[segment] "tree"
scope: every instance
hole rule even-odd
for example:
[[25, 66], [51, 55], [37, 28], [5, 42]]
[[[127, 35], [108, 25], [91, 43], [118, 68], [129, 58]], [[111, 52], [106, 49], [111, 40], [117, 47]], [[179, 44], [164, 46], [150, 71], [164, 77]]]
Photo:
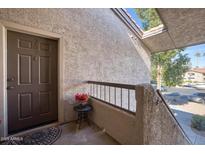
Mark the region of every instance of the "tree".
[[183, 83], [183, 75], [189, 70], [189, 66], [190, 58], [186, 55], [188, 54], [183, 55], [181, 51], [179, 51], [173, 60], [169, 64], [164, 66], [163, 79], [163, 80], [165, 84], [165, 85], [170, 86], [174, 86], [179, 85]]
[[169, 64], [170, 62], [171, 64], [171, 59], [175, 57], [176, 56], [176, 52], [174, 49], [173, 51], [162, 53], [160, 53], [152, 54], [151, 58], [152, 70], [152, 80], [153, 78], [156, 82], [157, 80], [157, 89], [161, 89], [161, 83], [163, 75], [162, 73], [164, 72], [163, 69], [163, 67]]
[[203, 54], [203, 57], [205, 57], [205, 51]]
[[185, 72], [189, 69], [189, 65], [190, 59], [187, 54], [182, 54], [183, 50], [184, 49], [174, 49], [176, 50], [172, 50], [164, 52], [152, 54], [151, 58], [152, 68], [152, 79], [157, 81], [157, 89], [161, 89], [161, 86], [162, 80], [166, 86], [175, 86], [181, 84], [183, 81], [183, 76]]
[[146, 8], [137, 8], [135, 9], [138, 16], [141, 20], [142, 22], [143, 30], [145, 30], [145, 31], [157, 26], [161, 24], [162, 24], [162, 23], [156, 11], [154, 10], [156, 9]]
[[[184, 56], [182, 53], [184, 49], [174, 49], [176, 50], [171, 50], [166, 52], [160, 53], [152, 54], [151, 58], [152, 68], [152, 79], [156, 80], [157, 82], [157, 89], [161, 89], [161, 84], [162, 80], [164, 81], [165, 85], [170, 86], [174, 86], [181, 83], [182, 82], [184, 73], [188, 70], [189, 67], [188, 67], [190, 60], [186, 54]], [[140, 8], [135, 9], [138, 16], [142, 21], [143, 28], [144, 30], [148, 30], [161, 24], [162, 24], [158, 15], [155, 9], [142, 8]]]
[[195, 54], [196, 60], [196, 67], [200, 66], [199, 65], [198, 63], [199, 61], [200, 56], [201, 58], [201, 53], [200, 52], [196, 52]]

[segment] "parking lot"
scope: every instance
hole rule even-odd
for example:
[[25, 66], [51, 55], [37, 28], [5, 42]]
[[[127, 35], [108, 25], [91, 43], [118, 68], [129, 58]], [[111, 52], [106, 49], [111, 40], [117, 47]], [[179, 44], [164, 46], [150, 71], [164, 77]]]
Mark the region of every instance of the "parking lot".
[[176, 92], [182, 95], [193, 95], [195, 93], [205, 93], [205, 90], [198, 90], [194, 88], [188, 87], [169, 87], [171, 88], [166, 88], [166, 92], [163, 93], [166, 94], [167, 94]]
[[[196, 114], [201, 115], [205, 115], [205, 105], [203, 99], [204, 101], [205, 95], [205, 91], [203, 90], [196, 90], [195, 88], [185, 87], [174, 87], [170, 88], [167, 88], [167, 92], [163, 92], [164, 97], [166, 100], [168, 104], [174, 113], [175, 116], [184, 130], [188, 137], [194, 145], [195, 144], [205, 144], [205, 133], [197, 131], [192, 128], [191, 127], [191, 122], [192, 116]], [[204, 97], [203, 95], [204, 93]]]

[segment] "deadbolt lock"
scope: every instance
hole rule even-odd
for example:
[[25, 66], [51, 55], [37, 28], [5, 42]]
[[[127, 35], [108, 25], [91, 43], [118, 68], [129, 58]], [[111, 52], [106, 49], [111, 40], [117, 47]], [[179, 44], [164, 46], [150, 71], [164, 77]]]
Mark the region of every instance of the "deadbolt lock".
[[37, 55], [36, 57], [35, 55], [33, 58], [34, 61], [37, 61], [38, 59]]
[[15, 81], [15, 78], [13, 77], [9, 78], [7, 78], [7, 81], [10, 82]]
[[8, 86], [7, 89], [8, 90], [14, 89], [16, 87], [12, 86]]

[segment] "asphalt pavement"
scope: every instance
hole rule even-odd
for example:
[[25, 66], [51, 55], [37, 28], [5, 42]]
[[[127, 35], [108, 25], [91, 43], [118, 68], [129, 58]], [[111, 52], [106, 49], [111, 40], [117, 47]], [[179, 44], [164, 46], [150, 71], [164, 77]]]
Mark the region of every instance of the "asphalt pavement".
[[[205, 104], [195, 103], [197, 102], [192, 102], [188, 100], [182, 99], [175, 99], [179, 96], [187, 96], [187, 97], [191, 96], [196, 93], [205, 93], [205, 90], [198, 90], [194, 88], [186, 87], [170, 87], [172, 88], [167, 88], [167, 92], [163, 92], [163, 94], [168, 95], [170, 96], [168, 97], [165, 96], [165, 99], [170, 99], [168, 100], [167, 101], [169, 106], [173, 112], [176, 118], [184, 130], [186, 134], [192, 143], [193, 144], [201, 144], [205, 145], [205, 137], [194, 131], [193, 130], [191, 127], [191, 123], [192, 117], [194, 114], [205, 115]], [[171, 93], [171, 97], [170, 95]], [[172, 95], [173, 93], [173, 97]]]

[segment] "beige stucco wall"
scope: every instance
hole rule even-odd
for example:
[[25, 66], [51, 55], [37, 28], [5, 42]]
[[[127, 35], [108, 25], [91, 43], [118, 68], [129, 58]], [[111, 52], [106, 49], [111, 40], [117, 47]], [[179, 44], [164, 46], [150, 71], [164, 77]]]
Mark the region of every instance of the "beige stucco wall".
[[165, 29], [164, 31], [160, 32], [156, 35], [153, 35], [149, 37], [144, 37], [143, 41], [149, 48], [152, 52], [161, 52], [174, 49], [183, 48], [190, 46], [201, 44], [204, 44], [205, 40], [204, 38], [205, 32], [205, 26], [204, 28], [205, 22], [204, 18], [205, 14], [205, 9], [203, 8], [157, 8], [157, 13], [159, 14], [160, 18], [163, 22]]
[[175, 144], [177, 145], [182, 144], [190, 144], [190, 142], [188, 138], [180, 126], [169, 108], [169, 107], [166, 103], [154, 89], [151, 85], [145, 85], [147, 84], [139, 86], [137, 87], [143, 87], [143, 128], [144, 144], [166, 144], [170, 145]]
[[137, 144], [137, 138], [136, 119], [135, 115], [116, 108], [112, 106], [99, 101], [95, 99], [92, 99], [93, 112], [91, 112], [90, 117], [91, 121], [92, 121], [96, 124], [107, 133], [111, 136], [117, 141], [121, 144]]
[[[188, 71], [187, 73], [186, 71], [184, 78], [184, 82], [189, 82], [187, 81], [196, 82], [205, 82], [205, 75], [202, 73], [197, 72], [193, 71]], [[191, 74], [193, 75], [190, 75]]]
[[64, 99], [65, 121], [72, 121], [75, 117], [71, 103], [73, 103], [73, 94], [80, 91], [84, 86], [80, 84], [83, 81], [88, 80], [105, 81], [135, 84], [144, 83], [148, 83], [150, 80], [150, 55], [149, 51], [138, 39], [132, 40], [130, 36], [131, 34], [125, 25], [121, 21], [112, 11], [111, 9], [0, 9], [0, 19], [3, 20], [35, 28], [60, 34], [64, 39], [64, 87], [65, 97]]
[[92, 99], [91, 102], [93, 107], [93, 111], [90, 115], [90, 119], [96, 124], [100, 127], [104, 129], [107, 133], [120, 143], [123, 144], [131, 144], [162, 145], [168, 144], [169, 145], [190, 144], [190, 142], [180, 126], [179, 125], [171, 112], [169, 108], [161, 98], [156, 92], [151, 85], [145, 84], [141, 85], [137, 85], [136, 90], [137, 110], [135, 115], [117, 108], [95, 99]]

